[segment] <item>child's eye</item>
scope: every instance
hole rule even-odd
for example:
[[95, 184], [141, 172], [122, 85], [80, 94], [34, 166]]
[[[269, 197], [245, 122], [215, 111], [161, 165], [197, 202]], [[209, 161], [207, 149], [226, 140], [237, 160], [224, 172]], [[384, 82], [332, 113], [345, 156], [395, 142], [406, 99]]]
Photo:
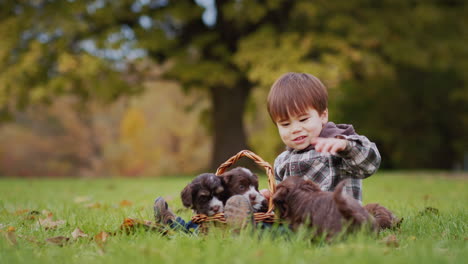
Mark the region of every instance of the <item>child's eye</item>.
[[290, 123], [286, 123], [288, 122], [284, 123], [280, 123], [280, 126], [285, 127], [289, 126]]
[[301, 122], [307, 121], [309, 118], [307, 117], [303, 118], [301, 118], [300, 121]]

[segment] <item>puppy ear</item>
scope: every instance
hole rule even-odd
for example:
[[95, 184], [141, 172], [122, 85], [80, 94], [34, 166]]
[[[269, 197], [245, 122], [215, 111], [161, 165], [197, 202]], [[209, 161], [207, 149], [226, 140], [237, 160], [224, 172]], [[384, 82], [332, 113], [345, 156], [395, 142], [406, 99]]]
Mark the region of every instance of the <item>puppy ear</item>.
[[278, 208], [280, 211], [281, 218], [285, 218], [287, 217], [289, 213], [289, 209], [287, 204], [285, 201], [288, 195], [289, 191], [289, 189], [285, 187], [280, 186], [272, 196], [273, 202]]
[[224, 173], [220, 176], [219, 176], [221, 179], [221, 181], [224, 186], [228, 185], [231, 180], [233, 176], [233, 174], [228, 172], [226, 173]]
[[181, 195], [181, 199], [184, 206], [188, 208], [192, 206], [192, 184], [189, 184], [182, 190]]
[[254, 179], [253, 183], [254, 182], [255, 189], [258, 191], [259, 185], [258, 180], [258, 176], [256, 174], [252, 173], [252, 175]]
[[274, 203], [280, 203], [284, 202], [284, 201], [286, 197], [289, 192], [288, 188], [287, 188], [283, 186], [278, 186], [278, 187], [272, 197]]

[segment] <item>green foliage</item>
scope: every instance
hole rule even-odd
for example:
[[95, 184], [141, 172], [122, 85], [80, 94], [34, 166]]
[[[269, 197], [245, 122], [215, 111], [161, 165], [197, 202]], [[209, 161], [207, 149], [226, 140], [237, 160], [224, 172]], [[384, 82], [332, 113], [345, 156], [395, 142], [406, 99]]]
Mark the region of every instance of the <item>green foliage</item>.
[[[220, 228], [212, 230], [208, 235], [192, 236], [179, 231], [167, 236], [141, 229], [130, 235], [120, 234], [109, 236], [101, 247], [93, 237], [101, 231], [115, 232], [126, 217], [153, 220], [152, 204], [155, 198], [160, 195], [166, 198], [172, 209], [186, 220], [193, 214], [188, 209], [184, 209], [179, 197], [180, 191], [192, 177], [183, 177], [132, 179], [50, 179], [36, 180], [0, 179], [0, 262], [5, 263], [22, 263], [26, 262], [43, 263], [59, 262], [74, 263], [147, 263], [151, 262], [164, 263], [254, 263], [419, 263], [463, 263], [468, 256], [466, 240], [468, 233], [467, 216], [467, 186], [466, 175], [436, 175], [423, 172], [415, 173], [379, 173], [365, 180], [364, 203], [378, 202], [388, 207], [404, 220], [399, 230], [388, 230], [376, 236], [361, 233], [333, 243], [311, 242], [306, 230], [290, 237], [275, 236], [267, 231], [261, 234], [248, 232], [235, 235]], [[63, 225], [48, 230], [39, 224], [39, 219], [44, 219], [49, 212], [53, 214], [53, 219], [66, 221]], [[62, 246], [46, 243], [45, 239], [56, 236], [70, 237], [70, 241]], [[78, 227], [89, 236], [72, 239], [70, 234]], [[15, 229], [16, 245], [9, 239], [8, 230], [11, 226]], [[266, 187], [267, 178], [263, 175], [260, 179], [261, 188]], [[435, 208], [439, 211], [425, 211], [427, 207]], [[389, 240], [394, 235], [395, 240]]]
[[[330, 115], [347, 123], [364, 118], [367, 112], [354, 110], [374, 101], [372, 113], [380, 113], [388, 119], [379, 118], [386, 123], [408, 114], [401, 109], [390, 112], [382, 107], [388, 104], [385, 96], [375, 97], [394, 87], [406, 87], [400, 93], [408, 94], [405, 104], [417, 107], [430, 107], [430, 103], [418, 104], [419, 85], [410, 85], [416, 78], [437, 75], [456, 87], [447, 88], [446, 95], [441, 95], [442, 87], [434, 85], [424, 96], [426, 102], [432, 102], [439, 96], [447, 96], [447, 103], [455, 102], [456, 106], [450, 108], [455, 121], [461, 125], [463, 133], [467, 130], [466, 107], [459, 107], [468, 104], [467, 87], [468, 53], [466, 32], [468, 7], [466, 1], [452, 0], [407, 1], [403, 0], [381, 1], [358, 0], [346, 1], [297, 1], [277, 0], [255, 1], [214, 1], [216, 13], [215, 24], [206, 24], [202, 18], [204, 8], [193, 1], [141, 1], [131, 0], [109, 1], [9, 1], [3, 4], [0, 14], [0, 113], [4, 116], [15, 109], [42, 102], [51, 102], [57, 95], [72, 94], [84, 99], [95, 98], [109, 102], [124, 94], [131, 94], [140, 91], [140, 84], [124, 80], [122, 72], [142, 62], [133, 60], [135, 53], [164, 65], [164, 76], [177, 80], [184, 89], [204, 89], [211, 93], [213, 111], [221, 114], [211, 115], [215, 139], [222, 133], [222, 120], [241, 120], [231, 116], [231, 112], [215, 108], [221, 105], [231, 106], [233, 96], [219, 96], [213, 93], [228, 89], [239, 95], [241, 106], [247, 100], [260, 107], [248, 107], [249, 111], [264, 111], [264, 103], [256, 96], [249, 97], [253, 89], [265, 91], [278, 76], [289, 71], [308, 72], [318, 76], [330, 89]], [[384, 159], [392, 166], [410, 167], [431, 166], [435, 164], [431, 158], [423, 159], [415, 163], [407, 162], [409, 156], [440, 155], [435, 149], [436, 142], [443, 143], [450, 158], [437, 166], [447, 168], [460, 159], [466, 150], [466, 138], [457, 132], [442, 132], [420, 137], [421, 141], [401, 135], [401, 131], [407, 131], [408, 125], [399, 122], [392, 124], [396, 131], [384, 131], [384, 126], [365, 125], [357, 130], [365, 132], [382, 144]], [[273, 157], [279, 149], [277, 139], [258, 140], [263, 131], [267, 137], [274, 136], [270, 125], [247, 123], [253, 149]], [[243, 123], [233, 125], [240, 140], [232, 139], [215, 140], [214, 154], [222, 158], [233, 154], [245, 145]], [[453, 131], [439, 126], [450, 126], [451, 122], [442, 121], [425, 126], [425, 131]], [[422, 118], [429, 119], [435, 114], [441, 120], [444, 111], [421, 110], [432, 114]], [[435, 145], [427, 148], [417, 147], [429, 141]], [[248, 112], [250, 123], [258, 113]], [[244, 115], [242, 106], [235, 115]], [[268, 122], [264, 115], [259, 119]], [[348, 100], [356, 106], [351, 108]], [[398, 135], [399, 144], [394, 144]]]
[[466, 118], [468, 101], [452, 96], [466, 90], [460, 77], [453, 72], [422, 71], [407, 67], [400, 66], [398, 70], [397, 79], [377, 79], [349, 82], [343, 86], [341, 97], [337, 101], [341, 111], [339, 120], [351, 120], [359, 132], [368, 136], [376, 141], [383, 156], [384, 167], [394, 168], [441, 168], [452, 169], [455, 164], [461, 164], [461, 159], [468, 148], [466, 137], [468, 133], [468, 124]]

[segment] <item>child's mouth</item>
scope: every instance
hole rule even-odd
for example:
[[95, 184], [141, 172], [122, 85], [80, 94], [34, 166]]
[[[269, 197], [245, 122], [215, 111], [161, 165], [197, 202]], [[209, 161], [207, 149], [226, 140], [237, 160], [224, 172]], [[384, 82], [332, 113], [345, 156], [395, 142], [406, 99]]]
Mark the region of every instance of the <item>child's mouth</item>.
[[293, 140], [294, 142], [299, 143], [305, 140], [306, 136], [300, 136], [302, 137], [298, 137]]

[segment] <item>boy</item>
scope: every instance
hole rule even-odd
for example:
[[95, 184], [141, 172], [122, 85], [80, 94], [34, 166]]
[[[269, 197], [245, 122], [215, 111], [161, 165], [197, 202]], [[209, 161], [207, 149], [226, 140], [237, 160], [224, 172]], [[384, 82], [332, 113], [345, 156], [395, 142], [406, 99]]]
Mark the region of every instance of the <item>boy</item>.
[[[275, 178], [278, 183], [291, 176], [300, 176], [311, 180], [319, 185], [323, 191], [333, 191], [339, 182], [345, 178], [351, 178], [345, 188], [346, 192], [357, 200], [362, 202], [362, 185], [361, 180], [375, 173], [380, 165], [381, 159], [376, 145], [364, 136], [356, 134], [352, 125], [337, 125], [332, 122], [328, 122], [328, 98], [327, 89], [318, 78], [306, 73], [287, 73], [280, 77], [273, 85], [268, 96], [267, 105], [268, 111], [273, 121], [277, 125], [280, 137], [286, 146], [286, 150], [277, 157], [274, 163]], [[261, 191], [267, 198], [271, 195], [266, 189]]]
[[[301, 73], [287, 73], [280, 77], [273, 85], [268, 96], [267, 105], [268, 111], [273, 121], [277, 125], [280, 136], [287, 149], [275, 159], [274, 168], [277, 184], [290, 176], [300, 176], [311, 180], [320, 185], [321, 189], [325, 191], [333, 191], [339, 182], [345, 178], [352, 178], [344, 188], [346, 192], [357, 200], [362, 202], [362, 186], [361, 179], [368, 177], [377, 171], [381, 161], [380, 155], [375, 144], [371, 142], [364, 136], [356, 134], [352, 125], [337, 125], [332, 122], [328, 122], [328, 94], [326, 88], [319, 79], [309, 74]], [[232, 199], [235, 203], [228, 202], [226, 206], [227, 212], [226, 218], [235, 219], [236, 225], [245, 217], [247, 222], [252, 221], [251, 210], [249, 203], [240, 197]], [[176, 217], [168, 208], [166, 203], [162, 198], [158, 198], [154, 205], [156, 221], [168, 224], [180, 222], [180, 218]], [[267, 189], [260, 191], [268, 199], [272, 196]], [[181, 221], [182, 226], [185, 226], [185, 222]]]

